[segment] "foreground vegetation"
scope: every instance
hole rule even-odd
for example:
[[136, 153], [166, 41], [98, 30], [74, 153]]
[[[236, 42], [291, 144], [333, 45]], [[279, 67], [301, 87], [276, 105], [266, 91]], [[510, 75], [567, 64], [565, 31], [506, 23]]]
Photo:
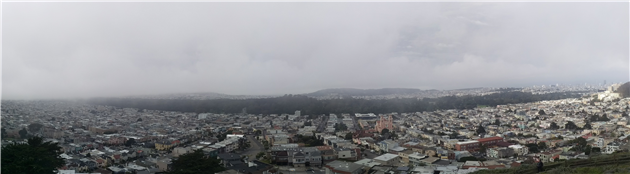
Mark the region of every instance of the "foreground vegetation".
[[[544, 167], [544, 172], [540, 173], [553, 174], [577, 174], [575, 173], [584, 174], [630, 174], [630, 153], [625, 152], [623, 153], [618, 153], [610, 155], [604, 155], [593, 157], [589, 159], [576, 159], [567, 161], [563, 161], [551, 163], [546, 163]], [[482, 170], [471, 173], [472, 174], [519, 174], [538, 173], [534, 164], [526, 164], [525, 165], [518, 167], [507, 169]]]
[[42, 138], [38, 137], [32, 137], [27, 140], [27, 143], [11, 143], [1, 148], [1, 173], [22, 174], [55, 174], [57, 169], [63, 166], [65, 163], [63, 159], [58, 155], [62, 154], [62, 149], [58, 145], [58, 143], [44, 142]]

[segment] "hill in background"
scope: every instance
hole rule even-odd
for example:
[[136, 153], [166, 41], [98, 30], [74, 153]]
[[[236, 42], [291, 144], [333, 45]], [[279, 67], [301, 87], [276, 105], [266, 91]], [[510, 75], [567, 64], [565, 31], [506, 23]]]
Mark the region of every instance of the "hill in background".
[[320, 90], [312, 93], [304, 94], [307, 96], [311, 96], [315, 97], [320, 96], [328, 96], [332, 95], [345, 96], [365, 96], [388, 95], [397, 95], [412, 94], [421, 92], [423, 91], [419, 89], [405, 88], [393, 88], [371, 89], [366, 89], [346, 88], [336, 88], [332, 89], [328, 89]]
[[621, 97], [626, 98], [626, 97], [630, 97], [630, 82], [627, 82], [623, 84], [616, 90], [616, 93], [620, 93]]

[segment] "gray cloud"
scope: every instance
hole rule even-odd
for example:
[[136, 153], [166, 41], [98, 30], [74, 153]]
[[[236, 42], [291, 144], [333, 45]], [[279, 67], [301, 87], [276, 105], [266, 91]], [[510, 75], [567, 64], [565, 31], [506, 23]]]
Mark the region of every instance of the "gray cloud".
[[627, 81], [629, 76], [628, 3], [343, 3], [3, 3], [3, 64], [2, 97], [6, 99], [107, 96], [180, 92], [217, 92], [231, 94], [270, 94], [303, 93], [325, 88], [344, 87], [366, 88], [405, 87], [428, 89], [447, 89], [486, 86], [495, 87], [539, 85], [543, 84]]

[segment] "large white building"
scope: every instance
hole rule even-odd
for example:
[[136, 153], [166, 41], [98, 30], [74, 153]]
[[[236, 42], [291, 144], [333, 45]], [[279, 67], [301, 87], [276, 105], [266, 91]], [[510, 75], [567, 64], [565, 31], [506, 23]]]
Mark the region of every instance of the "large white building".
[[201, 113], [203, 114], [199, 114], [198, 117], [199, 120], [204, 119], [206, 119], [208, 115], [207, 113]]
[[528, 148], [524, 146], [518, 145], [511, 145], [507, 147], [514, 149], [514, 153], [520, 155], [524, 155], [529, 153], [528, 150]]

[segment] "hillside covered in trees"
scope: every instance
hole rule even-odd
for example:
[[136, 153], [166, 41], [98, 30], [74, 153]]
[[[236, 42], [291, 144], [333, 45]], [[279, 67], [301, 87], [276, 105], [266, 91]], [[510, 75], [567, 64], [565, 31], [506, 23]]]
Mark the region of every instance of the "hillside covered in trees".
[[630, 82], [627, 82], [623, 84], [615, 91], [618, 93], [620, 93], [621, 97], [626, 98], [626, 97], [630, 97]]
[[381, 95], [404, 94], [411, 94], [420, 92], [423, 91], [419, 89], [401, 88], [393, 88], [371, 89], [364, 89], [344, 88], [336, 88], [332, 89], [326, 89], [307, 94], [304, 95], [309, 96], [325, 96], [329, 95], [352, 96], [368, 96]]
[[244, 107], [247, 112], [253, 114], [269, 114], [292, 113], [296, 110], [301, 110], [302, 114], [309, 115], [315, 115], [333, 113], [373, 113], [406, 112], [431, 111], [443, 109], [472, 109], [479, 105], [494, 106], [498, 105], [518, 103], [581, 97], [577, 92], [556, 93], [536, 95], [530, 93], [518, 92], [504, 92], [481, 96], [464, 96], [458, 97], [452, 96], [436, 98], [414, 99], [410, 98], [400, 99], [378, 100], [370, 100], [349, 98], [328, 100], [319, 100], [301, 95], [286, 95], [281, 97], [256, 99], [226, 99], [204, 100], [156, 99], [101, 98], [91, 99], [87, 102], [93, 104], [107, 105], [124, 108], [134, 108], [156, 110], [188, 112], [207, 113], [240, 113]]

